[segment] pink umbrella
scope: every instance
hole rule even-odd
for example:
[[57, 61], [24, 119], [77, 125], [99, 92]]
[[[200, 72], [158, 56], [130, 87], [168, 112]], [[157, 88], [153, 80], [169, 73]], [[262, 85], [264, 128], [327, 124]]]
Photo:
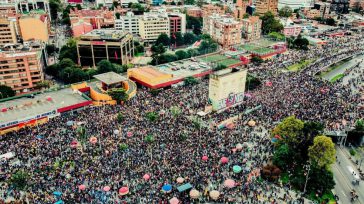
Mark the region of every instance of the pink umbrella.
[[150, 179], [150, 175], [149, 174], [145, 174], [143, 177], [144, 180], [146, 181]]
[[226, 181], [225, 179], [224, 186], [230, 188], [236, 187], [235, 186], [235, 181], [231, 179], [227, 179]]
[[72, 149], [73, 148], [77, 148], [78, 144], [79, 143], [75, 140], [73, 140], [70, 145]]
[[127, 137], [132, 137], [133, 133], [131, 132], [127, 132]]
[[95, 137], [91, 137], [89, 140], [91, 144], [96, 144], [97, 142], [97, 138]]
[[128, 187], [123, 187], [119, 189], [119, 194], [121, 195], [125, 195], [129, 193], [129, 191]]
[[83, 185], [80, 185], [78, 186], [79, 190], [85, 190], [86, 188], [86, 186], [82, 184]]
[[270, 87], [271, 85], [272, 87], [272, 82], [268, 81], [265, 83], [265, 85]]
[[237, 149], [236, 148], [232, 148], [234, 149], [231, 149], [233, 153], [235, 153]]
[[228, 163], [229, 159], [226, 157], [222, 157], [221, 160], [220, 160], [222, 164], [224, 164]]
[[179, 203], [179, 199], [175, 197], [174, 197], [168, 201], [170, 202], [168, 203], [173, 204], [178, 204]]
[[202, 155], [202, 160], [205, 161], [209, 160], [208, 159], [208, 158], [205, 154], [203, 157]]
[[103, 190], [106, 192], [110, 191], [110, 187], [109, 186], [105, 186], [104, 188], [103, 186]]

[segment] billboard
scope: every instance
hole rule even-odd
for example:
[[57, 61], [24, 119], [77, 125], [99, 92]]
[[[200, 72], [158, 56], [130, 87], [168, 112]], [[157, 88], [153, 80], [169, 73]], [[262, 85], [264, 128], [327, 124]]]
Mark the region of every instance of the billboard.
[[245, 85], [247, 73], [247, 70], [243, 69], [225, 69], [227, 70], [222, 70], [210, 75], [209, 88], [209, 101], [211, 102], [213, 110], [218, 111], [231, 107], [243, 102], [245, 89]]

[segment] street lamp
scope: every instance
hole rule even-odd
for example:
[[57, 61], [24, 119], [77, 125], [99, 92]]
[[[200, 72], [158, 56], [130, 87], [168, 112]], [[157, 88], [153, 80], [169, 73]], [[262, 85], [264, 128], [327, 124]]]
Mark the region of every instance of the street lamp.
[[303, 194], [307, 193], [306, 192], [307, 183], [309, 178], [309, 174], [311, 169], [311, 161], [308, 161], [308, 164], [304, 165], [304, 169], [307, 170], [306, 174], [306, 178], [304, 188]]

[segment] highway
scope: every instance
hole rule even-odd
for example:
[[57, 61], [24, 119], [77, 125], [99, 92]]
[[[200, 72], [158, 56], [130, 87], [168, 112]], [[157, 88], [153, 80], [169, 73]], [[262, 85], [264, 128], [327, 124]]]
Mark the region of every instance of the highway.
[[353, 163], [348, 157], [348, 156], [343, 150], [338, 147], [336, 148], [337, 154], [337, 161], [333, 166], [334, 179], [336, 183], [334, 191], [335, 194], [339, 196], [339, 203], [345, 204], [350, 203], [351, 203], [351, 197], [350, 192], [353, 188], [356, 191], [359, 198], [357, 201], [353, 202], [354, 203], [364, 204], [364, 184], [361, 180], [359, 185], [353, 185], [352, 182], [354, 178], [351, 171], [352, 171], [353, 169], [358, 176], [358, 171], [356, 167]]

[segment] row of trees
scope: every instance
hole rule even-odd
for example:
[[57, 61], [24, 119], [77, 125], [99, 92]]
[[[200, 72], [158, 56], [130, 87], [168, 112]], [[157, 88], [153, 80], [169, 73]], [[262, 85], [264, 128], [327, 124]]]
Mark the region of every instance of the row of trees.
[[218, 44], [208, 35], [204, 34], [199, 37], [195, 36], [194, 34], [188, 33], [188, 34], [183, 36], [189, 36], [185, 42], [193, 42], [196, 40], [201, 39], [203, 40], [200, 45], [197, 49], [180, 50], [176, 51], [175, 54], [167, 53], [165, 53], [166, 49], [164, 45], [168, 43], [168, 39], [165, 37], [169, 37], [165, 34], [161, 34], [156, 43], [158, 45], [153, 45], [151, 48], [153, 54], [152, 55], [153, 58], [151, 62], [152, 65], [156, 65], [171, 62], [188, 58], [196, 56], [205, 54], [216, 51], [218, 48]]
[[194, 34], [190, 33], [186, 33], [182, 35], [179, 31], [172, 36], [170, 38], [167, 34], [163, 33], [159, 35], [154, 45], [158, 45], [161, 44], [164, 46], [170, 46], [171, 44], [174, 45], [174, 44], [178, 46], [189, 45], [200, 39], [200, 37]]
[[[292, 116], [286, 118], [272, 130], [272, 141], [275, 140], [275, 149], [273, 159], [273, 164], [277, 166], [288, 178], [288, 182], [295, 188], [302, 191], [306, 190], [305, 194], [317, 194], [321, 197], [325, 194], [329, 194], [334, 187], [335, 183], [333, 179], [333, 174], [330, 168], [335, 161], [335, 155], [336, 151], [331, 138], [321, 135], [323, 131], [324, 127], [321, 123], [313, 122], [304, 122]], [[305, 189], [305, 184], [307, 178], [307, 184]]]

